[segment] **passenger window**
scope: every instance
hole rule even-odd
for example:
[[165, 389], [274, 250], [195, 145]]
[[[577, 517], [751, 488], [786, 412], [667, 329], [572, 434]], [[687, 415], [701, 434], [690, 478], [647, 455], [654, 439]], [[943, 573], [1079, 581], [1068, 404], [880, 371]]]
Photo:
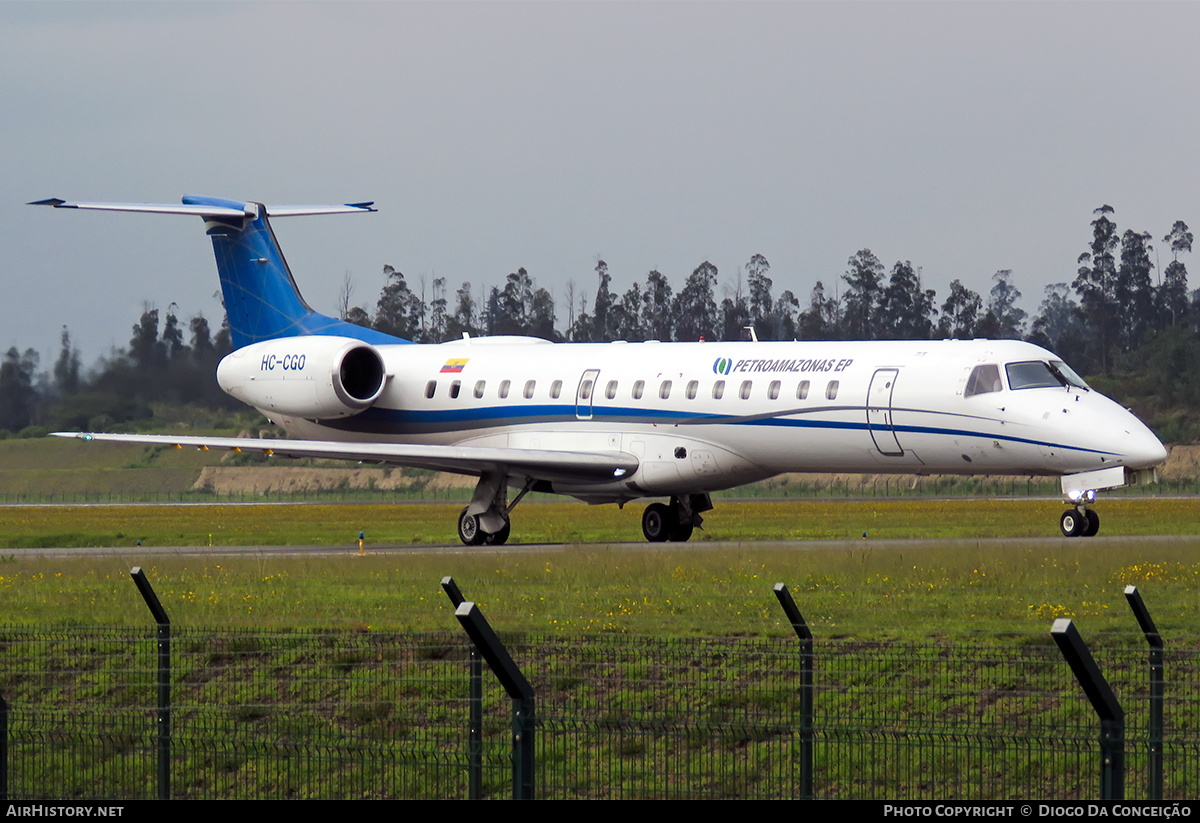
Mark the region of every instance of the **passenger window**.
[[632, 394], [633, 399], [637, 400], [642, 398], [644, 390], [645, 381], [641, 380], [637, 380], [633, 385]]
[[776, 380], [771, 382], [769, 386], [768, 393], [769, 399], [774, 400], [778, 398], [780, 393], [781, 381]]
[[[1002, 387], [998, 366], [994, 364], [977, 365], [972, 371], [967, 381], [963, 396], [968, 398], [976, 395], [1001, 391]], [[1010, 365], [1010, 381], [1012, 370]]]
[[712, 393], [713, 399], [718, 400], [722, 399], [725, 386], [725, 380], [719, 380], [714, 383]]
[[507, 398], [510, 389], [511, 381], [509, 380], [503, 380], [499, 386], [498, 395], [501, 399]]
[[809, 393], [810, 381], [805, 380], [798, 383], [797, 393], [796, 395], [798, 400], [803, 400], [807, 399]]
[[672, 387], [672, 380], [664, 380], [660, 386], [660, 398], [665, 400], [669, 398]]
[[449, 394], [450, 398], [455, 399], [459, 397], [460, 390], [461, 386], [461, 381], [456, 380], [451, 383]]
[[694, 380], [688, 383], [686, 391], [687, 399], [691, 400], [696, 398], [698, 391], [698, 381]]
[[752, 386], [752, 381], [746, 380], [741, 384], [740, 391], [740, 397], [744, 400], [750, 398]]
[[551, 386], [550, 395], [552, 399], [557, 399], [561, 396], [562, 380], [554, 380]]
[[536, 380], [528, 380], [524, 387], [524, 397], [527, 399], [533, 399], [536, 384]]
[[484, 394], [485, 386], [485, 380], [480, 380], [475, 384], [474, 391], [474, 396], [477, 398], [482, 398]]
[[606, 391], [606, 398], [611, 400], [615, 398], [618, 390], [618, 381], [612, 380], [607, 384]]
[[427, 384], [425, 391], [425, 397], [429, 399], [433, 398], [435, 394], [437, 384], [435, 380], [430, 380]]
[[593, 381], [589, 379], [582, 382], [580, 390], [580, 397], [584, 400], [590, 399], [592, 389]]
[[837, 397], [839, 386], [839, 381], [833, 380], [828, 383], [825, 396], [829, 400], [833, 400]]

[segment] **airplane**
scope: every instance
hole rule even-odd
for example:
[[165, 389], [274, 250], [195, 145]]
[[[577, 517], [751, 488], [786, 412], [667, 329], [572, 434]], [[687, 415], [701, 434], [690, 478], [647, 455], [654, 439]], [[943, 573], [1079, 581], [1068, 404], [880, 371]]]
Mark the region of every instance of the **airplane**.
[[199, 216], [211, 239], [235, 350], [217, 366], [220, 388], [258, 410], [290, 437], [270, 439], [62, 432], [56, 436], [344, 460], [432, 469], [479, 477], [471, 501], [458, 515], [457, 534], [465, 545], [499, 545], [508, 541], [514, 507], [531, 491], [564, 494], [596, 505], [665, 497], [643, 509], [642, 532], [650, 542], [687, 541], [713, 506], [711, 494], [788, 472], [1059, 476], [1067, 507], [1058, 521], [1063, 536], [1093, 536], [1101, 524], [1093, 505], [1098, 490], [1154, 480], [1167, 451], [1154, 434], [1129, 411], [1091, 388], [1054, 353], [1018, 340], [558, 343], [522, 336], [470, 337], [437, 344], [418, 344], [317, 313], [302, 298], [270, 225], [269, 217], [374, 212], [373, 203], [287, 207], [186, 195], [181, 205], [66, 202], [56, 198], [31, 203], [59, 208]]

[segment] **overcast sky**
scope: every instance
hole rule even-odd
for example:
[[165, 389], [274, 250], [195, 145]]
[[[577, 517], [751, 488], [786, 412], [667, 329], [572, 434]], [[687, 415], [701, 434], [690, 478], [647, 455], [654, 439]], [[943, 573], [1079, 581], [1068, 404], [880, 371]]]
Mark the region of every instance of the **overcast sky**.
[[22, 205], [43, 197], [173, 203], [186, 192], [285, 205], [376, 200], [379, 214], [277, 219], [275, 229], [304, 295], [315, 308], [333, 314], [346, 271], [356, 283], [354, 300], [373, 309], [386, 263], [418, 279], [497, 285], [520, 265], [555, 294], [562, 326], [568, 279], [592, 296], [597, 258], [606, 259], [618, 294], [657, 267], [677, 290], [700, 261], [711, 260], [727, 285], [755, 252], [769, 259], [776, 294], [790, 288], [804, 301], [818, 278], [832, 289], [853, 253], [868, 247], [887, 265], [910, 259], [942, 302], [953, 278], [985, 294], [997, 269], [1012, 269], [1027, 312], [1036, 312], [1044, 284], [1071, 280], [1089, 240], [1093, 208], [1111, 204], [1118, 227], [1152, 232], [1164, 266], [1170, 258], [1161, 239], [1178, 218], [1197, 228], [1200, 5], [1191, 3], [217, 3], [0, 2], [0, 246], [4, 283], [0, 309], [0, 347], [36, 347], [51, 366], [64, 323], [89, 361], [112, 346], [125, 346], [144, 302], [219, 319], [212, 251], [196, 218], [56, 211]]

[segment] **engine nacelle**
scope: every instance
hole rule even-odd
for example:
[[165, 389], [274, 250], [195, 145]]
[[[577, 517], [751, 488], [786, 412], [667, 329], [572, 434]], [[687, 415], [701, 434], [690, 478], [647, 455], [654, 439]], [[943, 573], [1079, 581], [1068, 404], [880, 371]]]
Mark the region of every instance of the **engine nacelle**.
[[265, 341], [244, 347], [224, 357], [217, 369], [217, 380], [223, 390], [237, 399], [263, 411], [310, 419], [326, 419], [352, 416], [370, 407], [382, 394], [387, 377], [382, 358], [375, 348], [361, 341], [336, 336], [299, 336]]

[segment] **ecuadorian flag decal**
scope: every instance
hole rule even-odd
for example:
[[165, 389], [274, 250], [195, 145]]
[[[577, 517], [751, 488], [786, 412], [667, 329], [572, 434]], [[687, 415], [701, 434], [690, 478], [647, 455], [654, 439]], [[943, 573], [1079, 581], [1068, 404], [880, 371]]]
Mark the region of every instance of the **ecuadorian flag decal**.
[[444, 364], [440, 370], [440, 373], [461, 373], [468, 361], [468, 359], [451, 359]]

